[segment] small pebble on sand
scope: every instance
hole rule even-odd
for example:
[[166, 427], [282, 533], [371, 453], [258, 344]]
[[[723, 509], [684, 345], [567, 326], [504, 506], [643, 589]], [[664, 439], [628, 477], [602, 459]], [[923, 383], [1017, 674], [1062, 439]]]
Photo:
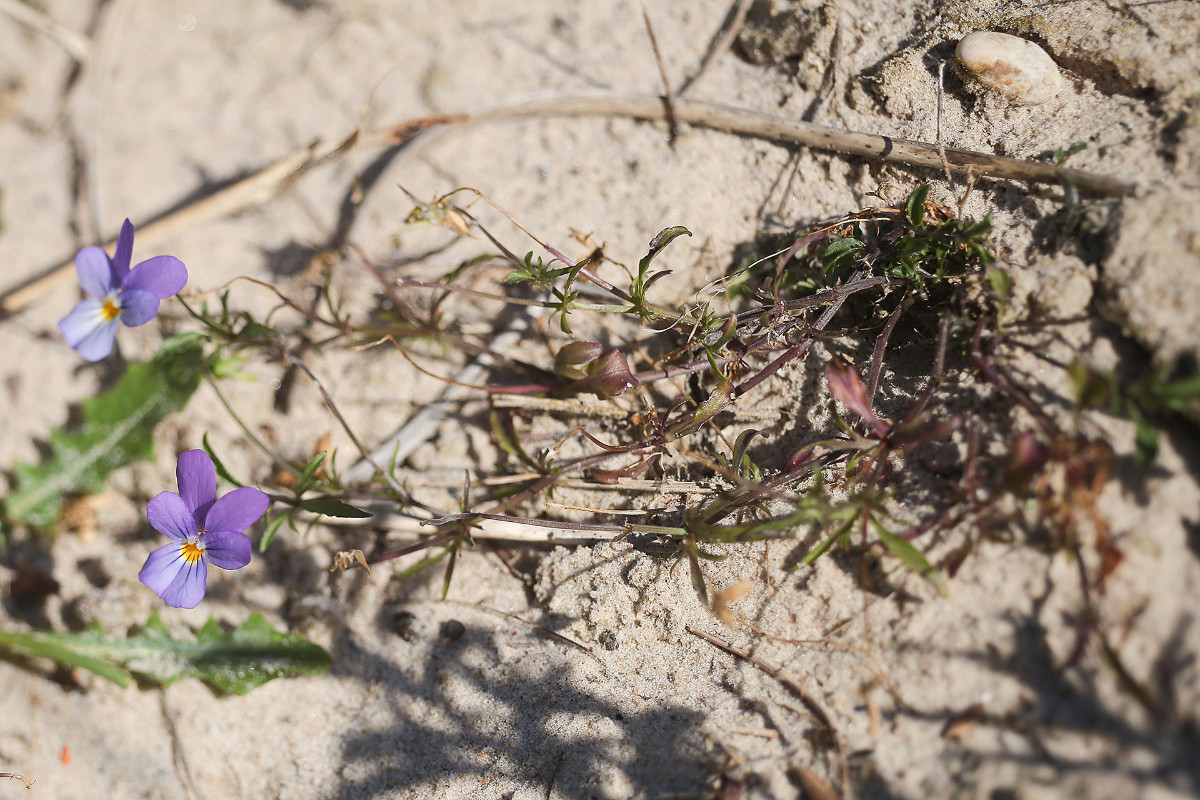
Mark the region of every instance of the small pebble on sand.
[[1057, 66], [1051, 57], [1035, 43], [1011, 35], [995, 32], [981, 31], [966, 35], [957, 45], [955, 56], [961, 67], [983, 86], [999, 93], [1012, 102], [1022, 105], [1037, 105], [1053, 99], [1060, 91], [1062, 80]]

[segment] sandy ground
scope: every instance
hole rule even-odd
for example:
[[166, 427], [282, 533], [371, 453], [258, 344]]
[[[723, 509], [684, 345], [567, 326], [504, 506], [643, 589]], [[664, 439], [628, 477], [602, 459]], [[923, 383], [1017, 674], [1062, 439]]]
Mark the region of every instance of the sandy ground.
[[[157, 536], [144, 522], [145, 499], [173, 484], [174, 457], [207, 434], [235, 473], [263, 478], [269, 466], [206, 390], [159, 432], [158, 461], [121, 471], [94, 504], [95, 526], [49, 539], [16, 539], [0, 556], [4, 627], [137, 626], [156, 608], [179, 631], [214, 616], [237, 625], [252, 609], [329, 647], [335, 666], [326, 676], [275, 682], [245, 697], [219, 698], [192, 680], [159, 692], [117, 688], [83, 674], [73, 690], [18, 665], [0, 661], [0, 769], [37, 778], [33, 790], [4, 780], [0, 798], [539, 798], [798, 797], [803, 769], [840, 784], [839, 762], [811, 708], [824, 708], [846, 750], [854, 795], [873, 798], [1189, 797], [1200, 793], [1200, 562], [1200, 437], [1184, 422], [1165, 432], [1155, 468], [1134, 467], [1132, 426], [1099, 415], [1086, 423], [1114, 444], [1118, 467], [1099, 502], [1127, 559], [1094, 602], [1127, 676], [1092, 645], [1067, 668], [1082, 607], [1077, 567], [1068, 554], [1010, 542], [984, 543], [949, 582], [948, 598], [885, 558], [886, 590], [863, 591], [856, 556], [836, 556], [795, 571], [792, 544], [738, 546], [706, 569], [714, 588], [749, 579], [755, 586], [734, 608], [755, 626], [723, 627], [695, 597], [685, 564], [618, 544], [539, 550], [521, 557], [528, 585], [483, 550], [462, 558], [448, 600], [440, 601], [440, 573], [392, 582], [396, 561], [364, 573], [329, 573], [333, 551], [357, 546], [378, 553], [403, 535], [319, 530], [304, 538], [285, 533], [245, 571], [213, 577], [207, 601], [192, 613], [165, 608], [135, 577]], [[530, 97], [584, 91], [658, 94], [661, 84], [637, 4], [486, 0], [220, 3], [214, 0], [45, 0], [37, 8], [87, 43], [77, 62], [53, 38], [0, 16], [1, 287], [16, 286], [114, 233], [126, 216], [139, 225], [313, 141], [424, 115], [476, 111]], [[1096, 204], [1106, 228], [1094, 253], [1057, 248], [1061, 191], [981, 181], [965, 213], [996, 215], [995, 245], [1015, 277], [1019, 301], [1048, 315], [1083, 319], [1064, 327], [1056, 356], [1083, 352], [1093, 364], [1197, 358], [1196, 309], [1200, 307], [1200, 66], [1195, 51], [1200, 9], [1195, 3], [840, 3], [805, 12], [811, 31], [751, 21], [754, 42], [800, 40], [793, 59], [772, 65], [724, 53], [687, 96], [872, 133], [932, 141], [936, 131], [936, 64], [970, 30], [999, 29], [1039, 40], [1065, 70], [1062, 95], [1044, 106], [1021, 107], [972, 91], [949, 73], [941, 126], [948, 145], [1032, 159], [1081, 139], [1089, 144], [1070, 164], [1138, 183], [1139, 197]], [[488, 194], [537, 234], [569, 248], [571, 229], [595, 233], [616, 260], [634, 264], [656, 231], [678, 223], [697, 234], [668, 251], [679, 298], [729, 269], [735, 249], [760, 233], [838, 216], [863, 206], [882, 182], [899, 198], [923, 180], [951, 198], [940, 176], [687, 127], [669, 144], [665, 126], [616, 118], [539, 118], [463, 130], [410, 154], [359, 150], [319, 168], [269, 203], [182, 231], [154, 250], [180, 256], [200, 292], [247, 274], [302, 296], [313, 279], [308, 258], [333, 237], [344, 197], [364, 189], [349, 239], [376, 260], [418, 255], [447, 242], [439, 233], [392, 238], [413, 202], [468, 185]], [[78, 296], [67, 283], [0, 324], [0, 467], [39, 459], [38, 443], [82, 400], [111, 380], [110, 366], [83, 366], [54, 328]], [[309, 360], [365, 439], [378, 443], [442, 389], [391, 352], [313, 354]], [[250, 363], [256, 382], [230, 387], [231, 402], [256, 430], [272, 429], [283, 452], [302, 459], [327, 432], [344, 454], [351, 450], [310, 385], [297, 384], [287, 416], [273, 410], [279, 365]], [[731, 10], [729, 0], [647, 1], [667, 73], [677, 85], [692, 74]], [[413, 477], [453, 484], [495, 455], [477, 406], [466, 404], [407, 463]], [[820, 361], [789, 371], [754, 408], [807, 421], [797, 406]], [[22, 562], [50, 572], [60, 585], [40, 609], [19, 608], [6, 594]], [[122, 332], [122, 355], [138, 361], [187, 321], [176, 307], [159, 324]], [[373, 279], [348, 261], [333, 277], [348, 303], [373, 304]], [[688, 627], [716, 634], [786, 672], [805, 699], [765, 669], [702, 641]], [[436, 276], [485, 246], [462, 241], [418, 263], [411, 274]], [[1049, 407], [1062, 407], [1066, 381], [1032, 360], [1026, 373]], [[477, 210], [516, 251], [530, 248], [498, 213]], [[237, 302], [265, 312], [273, 298], [241, 283]], [[931, 545], [935, 561], [953, 550], [954, 538]], [[1148, 687], [1153, 703], [1138, 702], [1130, 686]]]

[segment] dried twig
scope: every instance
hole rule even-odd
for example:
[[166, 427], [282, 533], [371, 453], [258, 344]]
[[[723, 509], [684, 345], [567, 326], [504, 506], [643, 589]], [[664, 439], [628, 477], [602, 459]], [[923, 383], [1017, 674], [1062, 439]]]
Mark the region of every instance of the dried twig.
[[0, 772], [0, 778], [9, 778], [21, 781], [25, 784], [27, 789], [31, 789], [36, 781], [28, 778], [18, 773]]
[[673, 140], [677, 134], [679, 122], [674, 110], [675, 102], [675, 94], [666, 71], [665, 65], [644, 0], [642, 0], [641, 5], [642, 17], [647, 29], [647, 33], [664, 89], [663, 102], [671, 139]]
[[[677, 99], [674, 107], [679, 122], [736, 134], [811, 147], [815, 149], [940, 171], [943, 166], [937, 145], [876, 134], [843, 130], [716, 104]], [[970, 168], [978, 176], [1056, 185], [1066, 181], [1081, 192], [1105, 196], [1122, 196], [1134, 193], [1136, 185], [1111, 177], [1044, 163], [945, 147], [945, 156], [952, 172], [966, 174]], [[638, 119], [663, 120], [664, 114], [660, 98], [613, 94], [552, 97], [501, 108], [475, 116], [470, 122], [479, 123], [546, 114], [626, 116]]]

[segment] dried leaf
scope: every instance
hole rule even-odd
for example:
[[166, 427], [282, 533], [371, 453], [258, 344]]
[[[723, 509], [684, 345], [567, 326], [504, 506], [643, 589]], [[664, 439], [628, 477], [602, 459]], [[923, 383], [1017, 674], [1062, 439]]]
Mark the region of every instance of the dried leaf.
[[729, 608], [730, 604], [736, 601], [746, 594], [753, 586], [752, 581], [738, 581], [725, 588], [716, 590], [713, 595], [712, 602], [712, 611], [722, 623], [732, 628], [736, 618], [735, 612]]

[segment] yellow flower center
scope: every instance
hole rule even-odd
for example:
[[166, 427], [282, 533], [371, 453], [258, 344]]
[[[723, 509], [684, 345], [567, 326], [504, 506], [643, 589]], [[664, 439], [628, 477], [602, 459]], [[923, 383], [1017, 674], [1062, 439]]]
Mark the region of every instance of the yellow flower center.
[[114, 295], [109, 295], [104, 299], [101, 311], [103, 317], [105, 321], [110, 321], [119, 316], [121, 309]]
[[201, 559], [206, 548], [198, 539], [195, 540], [187, 539], [182, 546], [182, 553], [184, 560], [190, 564], [194, 564]]

